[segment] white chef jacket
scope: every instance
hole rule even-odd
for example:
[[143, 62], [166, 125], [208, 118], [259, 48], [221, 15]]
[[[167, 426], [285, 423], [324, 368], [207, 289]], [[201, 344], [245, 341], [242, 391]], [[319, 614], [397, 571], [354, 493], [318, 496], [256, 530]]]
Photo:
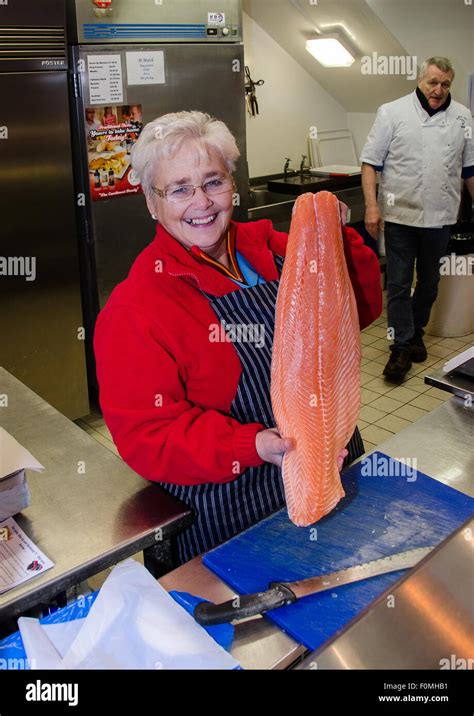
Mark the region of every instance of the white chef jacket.
[[472, 137], [472, 122], [470, 113], [465, 106], [452, 100], [447, 109], [430, 116], [422, 106], [415, 92], [380, 107], [360, 157], [361, 161], [372, 165], [381, 173], [378, 200], [383, 217], [386, 221], [425, 228], [456, 224], [460, 202], [462, 181], [461, 176], [463, 168], [474, 167], [474, 143]]

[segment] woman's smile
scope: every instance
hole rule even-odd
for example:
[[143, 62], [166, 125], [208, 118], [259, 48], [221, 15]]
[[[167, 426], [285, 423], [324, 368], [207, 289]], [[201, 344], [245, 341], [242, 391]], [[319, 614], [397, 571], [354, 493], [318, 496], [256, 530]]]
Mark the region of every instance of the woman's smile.
[[185, 219], [185, 222], [191, 226], [200, 229], [207, 228], [217, 220], [218, 213], [214, 213], [203, 217], [196, 217]]
[[183, 143], [172, 156], [161, 161], [153, 185], [163, 191], [174, 191], [188, 185], [194, 186], [194, 196], [183, 200], [174, 201], [155, 195], [148, 200], [151, 213], [156, 213], [159, 222], [168, 233], [189, 249], [195, 246], [216, 258], [220, 256], [233, 210], [233, 189], [210, 196], [203, 190], [202, 186], [228, 176], [228, 170], [221, 155], [214, 149], [189, 140]]

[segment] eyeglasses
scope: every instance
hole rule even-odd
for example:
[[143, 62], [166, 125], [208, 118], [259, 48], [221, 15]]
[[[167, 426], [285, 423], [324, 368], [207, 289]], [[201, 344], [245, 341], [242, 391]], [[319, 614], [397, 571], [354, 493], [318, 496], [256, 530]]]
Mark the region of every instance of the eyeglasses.
[[220, 176], [206, 182], [202, 185], [195, 186], [189, 184], [172, 187], [164, 190], [153, 187], [151, 188], [159, 197], [171, 202], [182, 202], [191, 200], [195, 196], [196, 189], [201, 188], [207, 196], [215, 196], [235, 189], [235, 183], [232, 177], [228, 176]]

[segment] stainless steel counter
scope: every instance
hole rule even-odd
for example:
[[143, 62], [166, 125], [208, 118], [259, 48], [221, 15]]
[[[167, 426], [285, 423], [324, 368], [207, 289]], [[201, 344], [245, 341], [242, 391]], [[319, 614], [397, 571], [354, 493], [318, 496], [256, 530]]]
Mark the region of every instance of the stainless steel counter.
[[379, 598], [351, 625], [339, 636], [308, 656], [297, 669], [438, 669], [474, 668], [474, 519], [471, 519], [444, 542], [386, 593]]
[[417, 469], [432, 477], [474, 498], [474, 407], [466, 407], [465, 401], [458, 397], [454, 397], [397, 434], [380, 444], [377, 449], [392, 457], [417, 457]]
[[[377, 450], [396, 458], [417, 458], [417, 469], [467, 494], [474, 496], [474, 408], [468, 408], [461, 399], [455, 397], [378, 446]], [[285, 668], [294, 663], [306, 650], [304, 646], [295, 642], [264, 617], [258, 617], [235, 625], [235, 638], [231, 652], [244, 668]], [[233, 595], [232, 590], [202, 564], [200, 556], [162, 578], [160, 582], [168, 589], [185, 590], [218, 603]], [[444, 595], [456, 589], [455, 580], [462, 571], [466, 572], [466, 559], [470, 551], [465, 545], [460, 558], [453, 563], [450, 550], [430, 571], [430, 589], [442, 587]], [[416, 668], [416, 662], [421, 667], [421, 660], [417, 661], [420, 651], [412, 649], [409, 639], [400, 642], [400, 650], [397, 654], [398, 663], [405, 664], [407, 668]], [[412, 600], [414, 610], [421, 614], [429, 609], [430, 603], [425, 593], [408, 591], [405, 587], [404, 599]], [[446, 631], [443, 650], [452, 649], [447, 656], [459, 649], [457, 631]], [[372, 645], [379, 644], [380, 648], [391, 649], [387, 644], [383, 647], [385, 636], [382, 626], [380, 632], [371, 632]], [[423, 626], [429, 627], [430, 620], [437, 619], [436, 614], [425, 614]], [[457, 629], [464, 618], [460, 616], [455, 623]], [[369, 638], [368, 633], [363, 630], [361, 639]], [[404, 611], [397, 610], [396, 614], [403, 618]], [[443, 573], [446, 564], [452, 565]]]
[[425, 383], [458, 396], [468, 403], [474, 404], [474, 384], [472, 380], [457, 374], [447, 373], [440, 369], [424, 377]]
[[0, 424], [46, 467], [43, 473], [27, 472], [32, 504], [15, 518], [21, 528], [56, 565], [50, 570], [0, 596], [0, 622], [42, 602], [46, 602], [60, 591], [72, 586], [125, 558], [158, 544], [157, 537], [164, 541], [191, 522], [191, 511], [159, 487], [143, 480], [121, 460], [6, 371], [0, 367], [0, 395], [7, 395], [8, 405], [0, 408]]

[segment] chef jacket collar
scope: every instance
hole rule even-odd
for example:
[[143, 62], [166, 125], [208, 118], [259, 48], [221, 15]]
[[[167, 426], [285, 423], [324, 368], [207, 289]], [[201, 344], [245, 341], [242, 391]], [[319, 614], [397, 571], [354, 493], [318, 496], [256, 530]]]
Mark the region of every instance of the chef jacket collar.
[[441, 111], [445, 111], [449, 106], [451, 102], [451, 94], [449, 93], [447, 98], [445, 102], [439, 107], [435, 109], [431, 108], [427, 99], [421, 90], [417, 87], [415, 91], [419, 101], [423, 108], [429, 115], [430, 117]]

